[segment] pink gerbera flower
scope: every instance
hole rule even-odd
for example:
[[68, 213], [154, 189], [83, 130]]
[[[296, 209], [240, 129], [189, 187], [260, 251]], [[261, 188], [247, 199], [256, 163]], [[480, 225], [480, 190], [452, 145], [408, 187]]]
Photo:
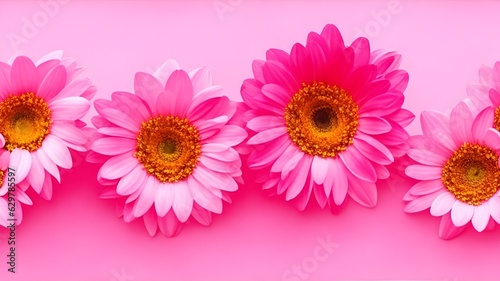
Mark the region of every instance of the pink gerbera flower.
[[111, 100], [97, 100], [94, 104], [99, 115], [93, 118], [93, 122], [103, 137], [95, 141], [92, 147], [93, 152], [89, 156], [90, 161], [105, 161], [98, 174], [100, 182], [111, 187], [104, 190], [103, 197], [122, 197], [122, 205], [119, 212], [127, 222], [142, 216], [148, 232], [153, 236], [159, 227], [161, 232], [168, 236], [175, 236], [191, 215], [202, 224], [209, 224], [211, 220], [211, 213], [221, 214], [222, 210], [222, 200], [229, 201], [228, 192], [236, 191], [238, 187], [236, 180], [241, 176], [241, 159], [235, 148], [247, 137], [246, 131], [230, 122], [237, 109], [237, 105], [224, 96], [220, 87], [212, 85], [210, 72], [206, 69], [200, 68], [188, 73], [180, 69], [175, 61], [170, 60], [160, 67], [155, 76], [140, 72], [135, 75], [135, 94], [124, 92], [113, 92]]
[[470, 222], [475, 229], [480, 232], [493, 222], [490, 218], [500, 223], [500, 170], [499, 165], [500, 133], [492, 127], [494, 117], [494, 110], [490, 107], [483, 110], [475, 117], [469, 107], [462, 101], [452, 111], [449, 117], [441, 113], [430, 111], [422, 113], [421, 120], [423, 135], [413, 136], [410, 140], [411, 149], [407, 153], [417, 164], [409, 165], [406, 169], [406, 175], [418, 181], [408, 192], [404, 199], [409, 202], [405, 208], [405, 212], [417, 212], [430, 208], [430, 215], [442, 217], [439, 233], [440, 237], [447, 239], [452, 238], [460, 233], [464, 226]]
[[259, 181], [264, 182], [263, 189], [274, 189], [279, 194], [285, 194], [286, 200], [294, 200], [297, 209], [304, 209], [312, 193], [322, 208], [328, 202], [331, 208], [343, 203], [347, 194], [361, 205], [373, 207], [377, 201], [376, 180], [389, 178], [387, 166], [393, 162], [395, 157], [404, 155], [408, 134], [403, 128], [413, 120], [414, 115], [401, 107], [404, 100], [403, 92], [407, 86], [408, 74], [399, 68], [400, 55], [394, 52], [371, 51], [367, 38], [358, 38], [349, 46], [345, 46], [341, 35], [335, 26], [327, 25], [320, 34], [312, 32], [308, 36], [306, 46], [296, 43], [289, 54], [281, 50], [271, 49], [267, 51], [266, 61], [256, 60], [253, 64], [254, 79], [244, 80], [241, 91], [243, 99], [250, 108], [247, 127], [255, 133], [247, 142], [254, 150], [249, 159], [249, 167], [265, 171]]
[[35, 64], [28, 57], [21, 56], [14, 59], [12, 66], [0, 61], [0, 133], [5, 140], [6, 158], [10, 160], [8, 166], [16, 170], [16, 183], [19, 184], [24, 181], [45, 199], [50, 199], [52, 195], [52, 176], [60, 183], [60, 175], [59, 168], [70, 169], [73, 165], [70, 149], [78, 151], [86, 151], [86, 138], [82, 128], [85, 124], [79, 120], [87, 113], [90, 106], [89, 100], [95, 93], [95, 88], [87, 78], [78, 78], [81, 71], [73, 60], [62, 59], [62, 52], [52, 52], [41, 59]]

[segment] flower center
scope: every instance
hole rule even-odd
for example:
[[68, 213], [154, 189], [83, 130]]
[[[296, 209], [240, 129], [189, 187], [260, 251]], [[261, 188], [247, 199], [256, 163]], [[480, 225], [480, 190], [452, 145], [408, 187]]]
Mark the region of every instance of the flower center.
[[495, 111], [494, 118], [494, 127], [498, 130], [500, 130], [500, 107], [497, 107]]
[[36, 96], [32, 93], [26, 93], [19, 96], [11, 96], [0, 102], [0, 133], [4, 136], [6, 144], [5, 146], [10, 152], [16, 148], [25, 149], [29, 151], [34, 151], [41, 147], [43, 141], [49, 133], [51, 122], [51, 112], [46, 102], [41, 98]]
[[184, 179], [192, 173], [198, 162], [198, 159], [201, 154], [201, 149], [200, 138], [198, 130], [185, 119], [181, 119], [174, 116], [158, 116], [142, 123], [140, 131], [137, 137], [137, 144], [136, 151], [134, 155], [149, 173], [155, 176], [160, 182], [176, 182]]
[[0, 171], [0, 189], [3, 185], [4, 178], [5, 172], [6, 171], [1, 170]]
[[445, 163], [442, 173], [442, 181], [445, 187], [459, 200], [465, 203], [476, 206], [480, 205], [485, 201], [492, 197], [500, 188], [500, 169], [498, 165], [498, 156], [494, 150], [488, 147], [475, 144], [465, 143], [459, 149], [455, 151], [452, 157]]
[[308, 84], [303, 83], [302, 87], [291, 99], [285, 109], [285, 120], [287, 127], [287, 131], [292, 141], [304, 152], [311, 155], [317, 155], [323, 157], [333, 157], [346, 149], [346, 147], [352, 144], [358, 125], [358, 106], [344, 89], [336, 86], [330, 86], [322, 82], [316, 83]]

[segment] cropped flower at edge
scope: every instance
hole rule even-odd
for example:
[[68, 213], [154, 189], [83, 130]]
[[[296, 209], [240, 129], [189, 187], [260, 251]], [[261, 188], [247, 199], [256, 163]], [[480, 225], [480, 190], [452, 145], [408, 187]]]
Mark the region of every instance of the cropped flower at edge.
[[[90, 100], [97, 91], [88, 79], [79, 77], [83, 69], [77, 66], [74, 60], [62, 57], [62, 50], [47, 54], [35, 64], [29, 58], [22, 56], [15, 58], [12, 65], [0, 62], [0, 134], [2, 138], [0, 158], [2, 172], [9, 167], [15, 169], [15, 179], [18, 192], [22, 193], [20, 201], [31, 204], [31, 200], [24, 195], [27, 188], [32, 187], [42, 198], [50, 200], [52, 196], [52, 176], [60, 183], [60, 168], [71, 169], [73, 165], [71, 150], [82, 152], [87, 151], [88, 145], [86, 133], [85, 123], [80, 120], [88, 111], [90, 107]], [[5, 196], [6, 192], [3, 186], [0, 193]]]
[[281, 50], [271, 49], [266, 52], [266, 61], [256, 60], [253, 65], [254, 78], [245, 80], [241, 89], [243, 100], [252, 109], [245, 115], [249, 120], [247, 126], [255, 134], [246, 142], [253, 150], [248, 159], [250, 167], [264, 172], [258, 181], [263, 183], [263, 189], [279, 194], [284, 194], [287, 201], [292, 200], [298, 210], [304, 210], [312, 193], [322, 208], [328, 203], [332, 210], [343, 203], [347, 194], [359, 204], [370, 207], [375, 206], [377, 201], [377, 180], [387, 179], [390, 174], [387, 165], [393, 163], [395, 157], [403, 156], [407, 148], [406, 141], [409, 136], [404, 129], [413, 119], [414, 115], [401, 107], [404, 101], [403, 92], [408, 84], [408, 73], [399, 69], [400, 55], [395, 52], [375, 51], [371, 52], [368, 40], [360, 37], [349, 46], [345, 46], [341, 35], [335, 26], [327, 25], [320, 34], [310, 32], [306, 46], [296, 43], [289, 54]]
[[190, 216], [202, 224], [207, 225], [211, 223], [213, 213], [221, 214], [223, 208], [222, 201], [231, 202], [228, 193], [238, 190], [237, 180], [241, 182], [241, 163], [240, 156], [236, 150], [238, 146], [247, 136], [246, 130], [237, 125], [233, 117], [239, 113], [240, 106], [223, 95], [221, 87], [212, 85], [210, 72], [205, 68], [199, 68], [189, 73], [181, 70], [175, 61], [169, 60], [153, 75], [140, 72], [135, 75], [135, 94], [124, 92], [114, 92], [111, 96], [111, 100], [98, 99], [94, 104], [98, 113], [92, 120], [102, 137], [94, 142], [87, 159], [92, 162], [104, 162], [98, 173], [99, 182], [108, 187], [103, 189], [102, 198], [119, 198], [118, 214], [123, 216], [126, 222], [142, 217], [149, 234], [153, 237], [159, 228], [162, 233], [170, 237], [177, 235]]
[[495, 111], [494, 123], [491, 125], [498, 130], [500, 130], [500, 60], [494, 64], [493, 68], [489, 67], [481, 67], [479, 71], [479, 77], [480, 85], [471, 85], [467, 87], [467, 91], [469, 98], [471, 101], [474, 109], [478, 112], [488, 107], [492, 106]]
[[439, 231], [439, 237], [450, 240], [459, 234], [470, 221], [475, 229], [480, 232], [500, 221], [500, 194], [499, 190], [500, 174], [499, 160], [500, 152], [500, 133], [492, 127], [494, 116], [494, 110], [490, 107], [484, 109], [476, 116], [465, 102], [460, 102], [448, 116], [438, 112], [430, 111], [422, 113], [421, 120], [423, 135], [412, 136], [409, 142], [411, 147], [407, 155], [417, 163], [406, 167], [406, 174], [410, 177], [419, 181], [406, 193], [404, 200], [408, 202], [404, 210], [410, 213], [419, 212], [429, 208], [432, 216], [442, 217]]

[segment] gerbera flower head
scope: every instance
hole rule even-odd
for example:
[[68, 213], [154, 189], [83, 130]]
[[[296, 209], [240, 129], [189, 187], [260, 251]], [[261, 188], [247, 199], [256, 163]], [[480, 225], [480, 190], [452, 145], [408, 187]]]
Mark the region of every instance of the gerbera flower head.
[[239, 154], [235, 149], [247, 136], [247, 132], [233, 121], [233, 116], [241, 114], [239, 105], [223, 95], [221, 87], [212, 85], [211, 74], [206, 68], [199, 68], [189, 73], [181, 70], [176, 61], [170, 60], [162, 65], [154, 75], [140, 72], [135, 75], [135, 94], [124, 92], [114, 92], [110, 100], [99, 99], [94, 104], [99, 115], [92, 119], [102, 137], [93, 143], [89, 161], [104, 162], [99, 171], [98, 178], [101, 184], [109, 186], [103, 190], [102, 197], [109, 198], [120, 198], [119, 213], [127, 221], [142, 217], [149, 233], [154, 236], [158, 229], [167, 236], [176, 236], [190, 216], [205, 225], [211, 223], [211, 213], [222, 213], [222, 201], [230, 201], [228, 193], [237, 190], [241, 174], [241, 162]]
[[371, 51], [367, 38], [358, 38], [350, 46], [346, 46], [337, 28], [328, 24], [320, 34], [310, 32], [306, 45], [295, 44], [290, 53], [272, 48], [266, 52], [266, 60], [254, 60], [253, 65], [254, 78], [245, 80], [241, 89], [243, 100], [250, 107], [248, 127], [255, 134], [246, 142], [253, 150], [249, 157], [249, 167], [264, 171], [259, 181], [264, 183], [263, 188], [285, 196], [286, 200], [293, 200], [298, 209], [303, 210], [313, 192], [321, 208], [328, 203], [332, 209], [342, 204], [348, 194], [361, 205], [373, 207], [377, 201], [376, 180], [389, 178], [389, 170], [385, 167], [393, 162], [394, 158], [405, 154], [407, 133], [404, 129], [413, 119], [414, 115], [401, 107], [404, 100], [403, 92], [407, 86], [408, 75], [405, 71], [398, 69], [401, 58], [397, 52]]
[[28, 58], [23, 56], [16, 57], [11, 64], [0, 62], [0, 134], [3, 138], [4, 153], [9, 160], [8, 166], [16, 170], [16, 185], [24, 181], [45, 199], [50, 199], [52, 195], [52, 176], [60, 183], [60, 168], [70, 169], [73, 165], [70, 149], [82, 152], [87, 150], [88, 143], [84, 128], [85, 124], [80, 119], [86, 114], [90, 107], [90, 100], [96, 92], [95, 88], [87, 78], [79, 78], [83, 69], [78, 67], [72, 59], [62, 58], [62, 52], [58, 51], [48, 54], [35, 63]]
[[492, 127], [494, 116], [494, 109], [488, 107], [475, 116], [470, 108], [464, 102], [460, 102], [452, 111], [450, 116], [437, 112], [431, 111], [422, 113], [421, 120], [423, 135], [413, 136], [409, 142], [411, 147], [408, 151], [408, 156], [416, 162], [406, 168], [406, 175], [418, 181], [408, 192], [404, 199], [409, 202], [405, 208], [405, 212], [418, 212], [429, 208], [432, 216], [442, 217], [439, 233], [440, 237], [447, 239], [453, 238], [460, 233], [465, 225], [471, 222], [474, 229], [480, 232], [486, 229], [493, 221], [500, 222], [500, 169], [499, 165], [500, 133]]

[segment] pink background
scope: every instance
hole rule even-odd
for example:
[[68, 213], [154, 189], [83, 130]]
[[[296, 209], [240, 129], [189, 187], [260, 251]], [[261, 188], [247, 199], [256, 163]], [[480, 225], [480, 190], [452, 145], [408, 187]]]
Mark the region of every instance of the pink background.
[[[103, 280], [107, 281], [186, 280], [374, 280], [378, 279], [433, 280], [499, 280], [500, 229], [480, 234], [469, 230], [455, 240], [443, 241], [437, 237], [439, 221], [427, 212], [411, 215], [403, 213], [402, 197], [406, 190], [401, 186], [380, 189], [378, 206], [370, 210], [350, 201], [338, 216], [311, 204], [302, 214], [278, 197], [265, 197], [258, 186], [248, 184], [233, 195], [233, 204], [225, 206], [224, 214], [215, 216], [210, 228], [190, 222], [178, 237], [171, 239], [161, 236], [149, 237], [141, 220], [128, 224], [115, 216], [113, 201], [98, 199], [97, 166], [84, 163], [62, 176], [63, 184], [55, 187], [53, 200], [48, 202], [34, 196], [34, 206], [25, 207], [25, 220], [17, 231], [17, 271], [15, 275], [7, 272], [5, 230], [0, 231], [0, 280]], [[0, 61], [6, 61], [18, 51], [36, 60], [49, 51], [60, 49], [88, 68], [87, 74], [99, 89], [98, 96], [108, 98], [113, 90], [132, 90], [134, 72], [150, 71], [168, 58], [176, 58], [182, 67], [189, 70], [204, 65], [211, 67], [215, 83], [223, 85], [231, 99], [240, 100], [239, 91], [242, 80], [251, 76], [251, 60], [264, 58], [265, 50], [272, 47], [289, 51], [294, 42], [304, 42], [309, 31], [320, 31], [327, 22], [336, 24], [349, 44], [364, 29], [374, 48], [396, 49], [403, 55], [402, 67], [411, 74], [405, 106], [418, 115], [425, 109], [448, 111], [452, 105], [466, 96], [465, 86], [478, 81], [477, 73], [480, 66], [491, 65], [500, 58], [500, 39], [498, 35], [500, 2], [487, 1], [416, 1], [394, 0], [372, 1], [261, 1], [239, 0], [175, 1], [88, 1], [66, 0], [47, 14], [40, 2], [0, 0]], [[335, 242], [338, 247], [323, 260], [312, 260], [321, 239]], [[286, 279], [285, 272], [295, 266], [302, 268], [302, 278]], [[25, 21], [34, 22], [38, 27], [23, 35]], [[214, 3], [229, 5], [229, 10], [217, 12]], [[411, 133], [419, 133], [419, 121], [410, 125]], [[14, 36], [25, 37], [17, 46], [9, 40]], [[247, 182], [251, 182], [251, 174], [246, 175]]]

